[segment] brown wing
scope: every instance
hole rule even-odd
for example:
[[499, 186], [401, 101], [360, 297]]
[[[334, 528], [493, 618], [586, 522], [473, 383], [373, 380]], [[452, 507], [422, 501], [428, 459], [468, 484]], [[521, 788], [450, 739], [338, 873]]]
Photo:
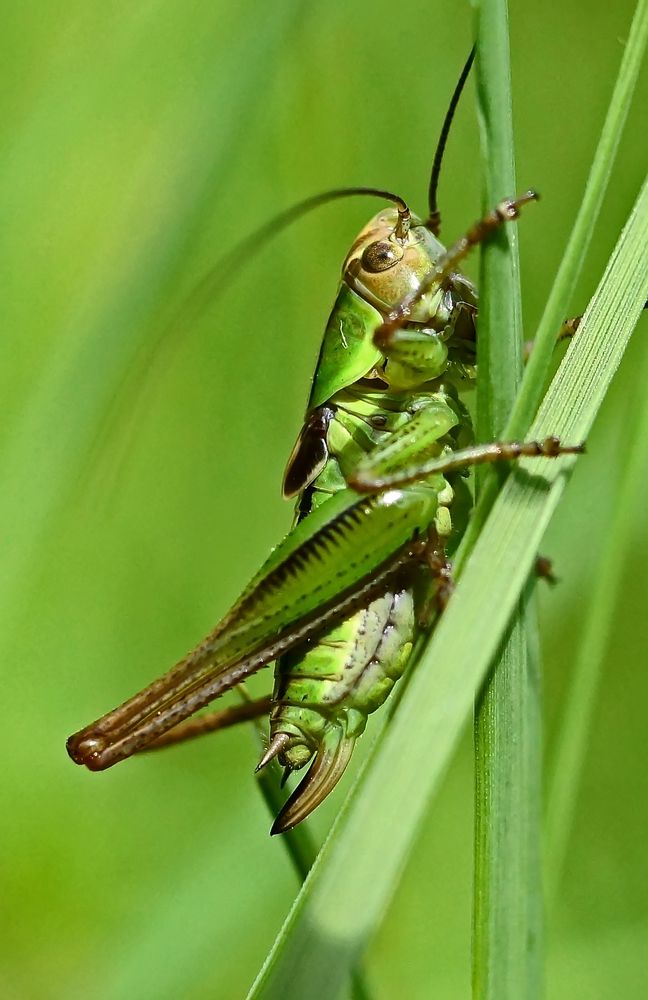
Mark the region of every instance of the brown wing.
[[289, 499], [297, 495], [314, 480], [324, 467], [328, 458], [327, 432], [334, 412], [332, 407], [324, 405], [315, 409], [308, 414], [306, 421], [288, 461], [284, 475], [282, 491], [284, 498]]

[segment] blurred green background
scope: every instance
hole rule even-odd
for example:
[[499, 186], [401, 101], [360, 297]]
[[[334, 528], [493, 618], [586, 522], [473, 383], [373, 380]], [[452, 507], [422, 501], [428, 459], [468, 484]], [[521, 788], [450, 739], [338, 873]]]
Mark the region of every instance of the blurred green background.
[[[252, 777], [257, 748], [246, 728], [91, 776], [66, 758], [64, 738], [166, 669], [214, 624], [291, 521], [278, 486], [306, 401], [308, 382], [346, 248], [377, 204], [353, 201], [321, 209], [263, 252], [214, 307], [179, 324], [155, 364], [149, 351], [195, 282], [234, 241], [298, 198], [338, 185], [367, 184], [391, 188], [423, 207], [432, 151], [450, 93], [470, 45], [470, 7], [450, 0], [336, 3], [156, 0], [144, 3], [39, 0], [5, 7], [0, 80], [0, 195], [4, 363], [0, 372], [3, 571], [0, 581], [3, 700], [0, 992], [5, 998], [237, 998], [249, 986], [297, 889], [280, 840], [268, 838], [269, 818]], [[648, 784], [645, 763], [647, 526], [642, 506], [635, 518], [606, 666], [559, 901], [549, 926], [548, 994], [553, 998], [640, 996], [648, 990], [644, 948], [648, 930]], [[512, 53], [519, 187], [536, 186], [544, 197], [520, 225], [526, 331], [534, 330], [572, 223], [630, 25], [632, 0], [512, 2]], [[472, 821], [471, 747], [468, 731], [366, 963], [376, 998], [463, 998], [469, 994]], [[543, 548], [554, 558], [561, 586], [541, 593], [548, 754], [624, 459], [624, 432], [645, 392], [636, 375], [646, 351], [643, 320]], [[640, 187], [647, 92], [645, 73], [572, 312], [582, 311]], [[478, 141], [472, 85], [452, 135], [441, 186], [445, 238], [454, 238], [480, 211]], [[339, 789], [312, 823], [323, 834], [344, 793]]]

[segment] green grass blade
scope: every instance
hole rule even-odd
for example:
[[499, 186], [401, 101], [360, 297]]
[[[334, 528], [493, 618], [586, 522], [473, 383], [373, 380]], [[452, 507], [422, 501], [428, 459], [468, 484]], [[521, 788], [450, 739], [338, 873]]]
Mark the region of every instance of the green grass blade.
[[[431, 797], [445, 769], [471, 707], [474, 694], [498, 646], [532, 566], [540, 540], [563, 491], [571, 460], [545, 462], [527, 459], [506, 481], [471, 555], [459, 585], [399, 705], [391, 725], [374, 754], [352, 806], [344, 808], [307, 879], [249, 996], [288, 1000], [315, 995], [321, 1000], [338, 997], [352, 967], [367, 945], [388, 904]], [[553, 381], [530, 433], [539, 438], [554, 433], [569, 441], [586, 438], [648, 295], [648, 184], [642, 190], [577, 335]]]
[[626, 457], [610, 524], [604, 535], [594, 590], [583, 630], [583, 635], [566, 699], [556, 746], [553, 753], [547, 807], [545, 839], [546, 853], [546, 893], [549, 906], [555, 900], [562, 873], [578, 798], [578, 790], [585, 761], [604, 660], [614, 630], [616, 613], [621, 597], [626, 569], [625, 555], [629, 545], [629, 533], [642, 515], [640, 507], [644, 472], [648, 464], [648, 402], [645, 396], [645, 387], [648, 383], [648, 351], [644, 351], [644, 359], [635, 382], [638, 389], [627, 424]]
[[475, 817], [475, 893], [473, 927], [473, 994], [479, 998], [534, 997], [542, 994], [543, 973], [542, 948], [542, 895], [540, 881], [541, 782], [540, 777], [540, 689], [539, 660], [529, 656], [526, 619], [531, 614], [525, 602], [520, 602], [520, 611], [507, 631], [495, 671], [491, 672], [478, 701], [475, 741], [476, 768]]
[[594, 228], [610, 178], [617, 151], [637, 81], [648, 39], [648, 0], [638, 1], [615, 86], [585, 189], [583, 199], [554, 283], [550, 292], [534, 341], [534, 345], [507, 429], [507, 434], [512, 437], [523, 435], [542, 395], [558, 331], [564, 319], [593, 234]]
[[[303, 823], [282, 835], [281, 842], [284, 847], [299, 880], [303, 883], [317, 856], [318, 848], [308, 825]], [[276, 761], [272, 761], [269, 765], [256, 774], [258, 786], [272, 819], [278, 814], [285, 801], [286, 797], [281, 787], [282, 770]], [[352, 1000], [372, 1000], [364, 969], [359, 965], [351, 970], [351, 988], [350, 992]], [[262, 725], [257, 723], [256, 728], [259, 737], [263, 738], [264, 732]]]
[[[522, 363], [521, 302], [519, 273], [518, 232], [516, 226], [503, 226], [482, 249], [480, 277], [479, 330], [479, 378], [477, 388], [477, 438], [481, 441], [492, 440], [501, 434], [508, 418], [519, 386]], [[475, 5], [475, 34], [477, 45], [476, 73], [478, 118], [480, 127], [483, 179], [482, 209], [487, 212], [504, 198], [516, 194], [508, 33], [508, 10], [506, 0], [478, 0]]]
[[[511, 439], [524, 436], [541, 397], [558, 331], [569, 310], [571, 297], [591, 239], [609, 181], [616, 154], [636, 86], [648, 39], [648, 0], [638, 0], [621, 64], [578, 214], [534, 340], [534, 347], [524, 373], [520, 390], [504, 432], [504, 437]], [[496, 475], [485, 476], [484, 490], [467, 530], [465, 552], [470, 551], [497, 493], [498, 483]]]
[[[528, 660], [526, 601], [520, 603], [476, 703], [474, 727], [475, 780], [475, 839], [472, 974], [475, 998], [537, 997], [542, 989], [542, 920], [540, 854], [540, 683]], [[516, 227], [506, 227], [483, 247], [481, 259], [477, 409], [477, 439], [496, 440], [506, 425], [521, 379], [522, 316]], [[514, 159], [508, 13], [507, 0], [484, 0], [475, 4], [475, 34], [478, 50], [476, 77], [484, 179], [484, 210], [517, 191]], [[486, 477], [477, 475], [478, 492]]]
[[[282, 843], [298, 878], [302, 883], [305, 879], [317, 855], [317, 847], [307, 824], [302, 824], [282, 835]], [[267, 806], [270, 817], [274, 819], [285, 802], [285, 796], [280, 789], [281, 770], [277, 762], [272, 762], [257, 774], [257, 781], [260, 792]]]

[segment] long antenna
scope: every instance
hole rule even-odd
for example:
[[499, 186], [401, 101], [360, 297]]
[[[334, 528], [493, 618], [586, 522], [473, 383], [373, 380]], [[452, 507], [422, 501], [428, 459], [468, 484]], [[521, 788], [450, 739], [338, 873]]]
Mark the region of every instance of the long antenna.
[[[393, 202], [398, 212], [395, 228], [396, 239], [403, 240], [407, 235], [411, 220], [409, 207], [399, 195], [379, 188], [357, 186], [330, 190], [304, 199], [280, 212], [231, 246], [203, 276], [173, 311], [168, 321], [159, 328], [156, 337], [147, 342], [130, 368], [117, 392], [107, 419], [110, 423], [126, 425], [125, 415], [130, 411], [127, 434], [131, 437], [136, 420], [135, 405], [141, 406], [145, 391], [150, 390], [156, 376], [160, 374], [167, 351], [179, 343], [181, 330], [191, 326], [209, 304], [221, 297], [252, 259], [290, 225], [311, 211], [330, 202], [356, 196], [370, 196]], [[95, 452], [106, 451], [106, 425], [99, 430], [93, 448]], [[123, 443], [121, 448], [123, 453], [127, 445]], [[105, 496], [105, 485], [102, 490]]]
[[403, 240], [410, 227], [410, 211], [405, 201], [398, 195], [379, 188], [356, 186], [330, 190], [304, 199], [277, 214], [229, 248], [217, 262], [206, 273], [179, 306], [178, 311], [184, 324], [187, 320], [187, 314], [200, 313], [206, 304], [224, 292], [255, 255], [282, 232], [303, 216], [315, 209], [333, 201], [356, 196], [371, 196], [393, 202], [398, 210], [396, 237]]
[[451, 99], [443, 124], [436, 149], [431, 173], [428, 198], [429, 216], [424, 225], [435, 235], [439, 235], [440, 230], [441, 218], [437, 203], [437, 192], [441, 166], [450, 129], [456, 109], [475, 57], [475, 46], [473, 46], [459, 78]]

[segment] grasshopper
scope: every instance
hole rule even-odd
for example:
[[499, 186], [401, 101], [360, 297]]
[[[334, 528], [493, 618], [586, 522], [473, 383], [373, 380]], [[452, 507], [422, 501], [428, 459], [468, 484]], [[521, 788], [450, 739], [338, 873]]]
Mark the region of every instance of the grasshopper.
[[[472, 52], [449, 105], [434, 161], [427, 218], [419, 220], [400, 196], [375, 189], [346, 189], [309, 199], [307, 206], [347, 194], [371, 194], [393, 203], [376, 214], [358, 235], [344, 261], [338, 293], [324, 333], [302, 430], [288, 461], [283, 483], [284, 498], [296, 498], [295, 524], [215, 629], [169, 672], [118, 707], [69, 738], [66, 748], [75, 762], [100, 771], [138, 752], [171, 744], [269, 713], [269, 742], [258, 769], [277, 757], [286, 774], [310, 766], [273, 823], [272, 834], [287, 831], [309, 816], [339, 782], [370, 714], [381, 707], [405, 669], [418, 633], [433, 626], [453, 590], [450, 557], [465, 528], [473, 501], [465, 479], [472, 466], [530, 455], [551, 457], [583, 451], [581, 445], [565, 446], [553, 436], [543, 441], [477, 443], [463, 397], [476, 378], [477, 290], [458, 268], [466, 254], [536, 198], [534, 191], [502, 201], [447, 250], [438, 239], [440, 220], [435, 197], [442, 155], [454, 111], [472, 61]], [[276, 665], [273, 695], [194, 717], [199, 710], [273, 661]]]

